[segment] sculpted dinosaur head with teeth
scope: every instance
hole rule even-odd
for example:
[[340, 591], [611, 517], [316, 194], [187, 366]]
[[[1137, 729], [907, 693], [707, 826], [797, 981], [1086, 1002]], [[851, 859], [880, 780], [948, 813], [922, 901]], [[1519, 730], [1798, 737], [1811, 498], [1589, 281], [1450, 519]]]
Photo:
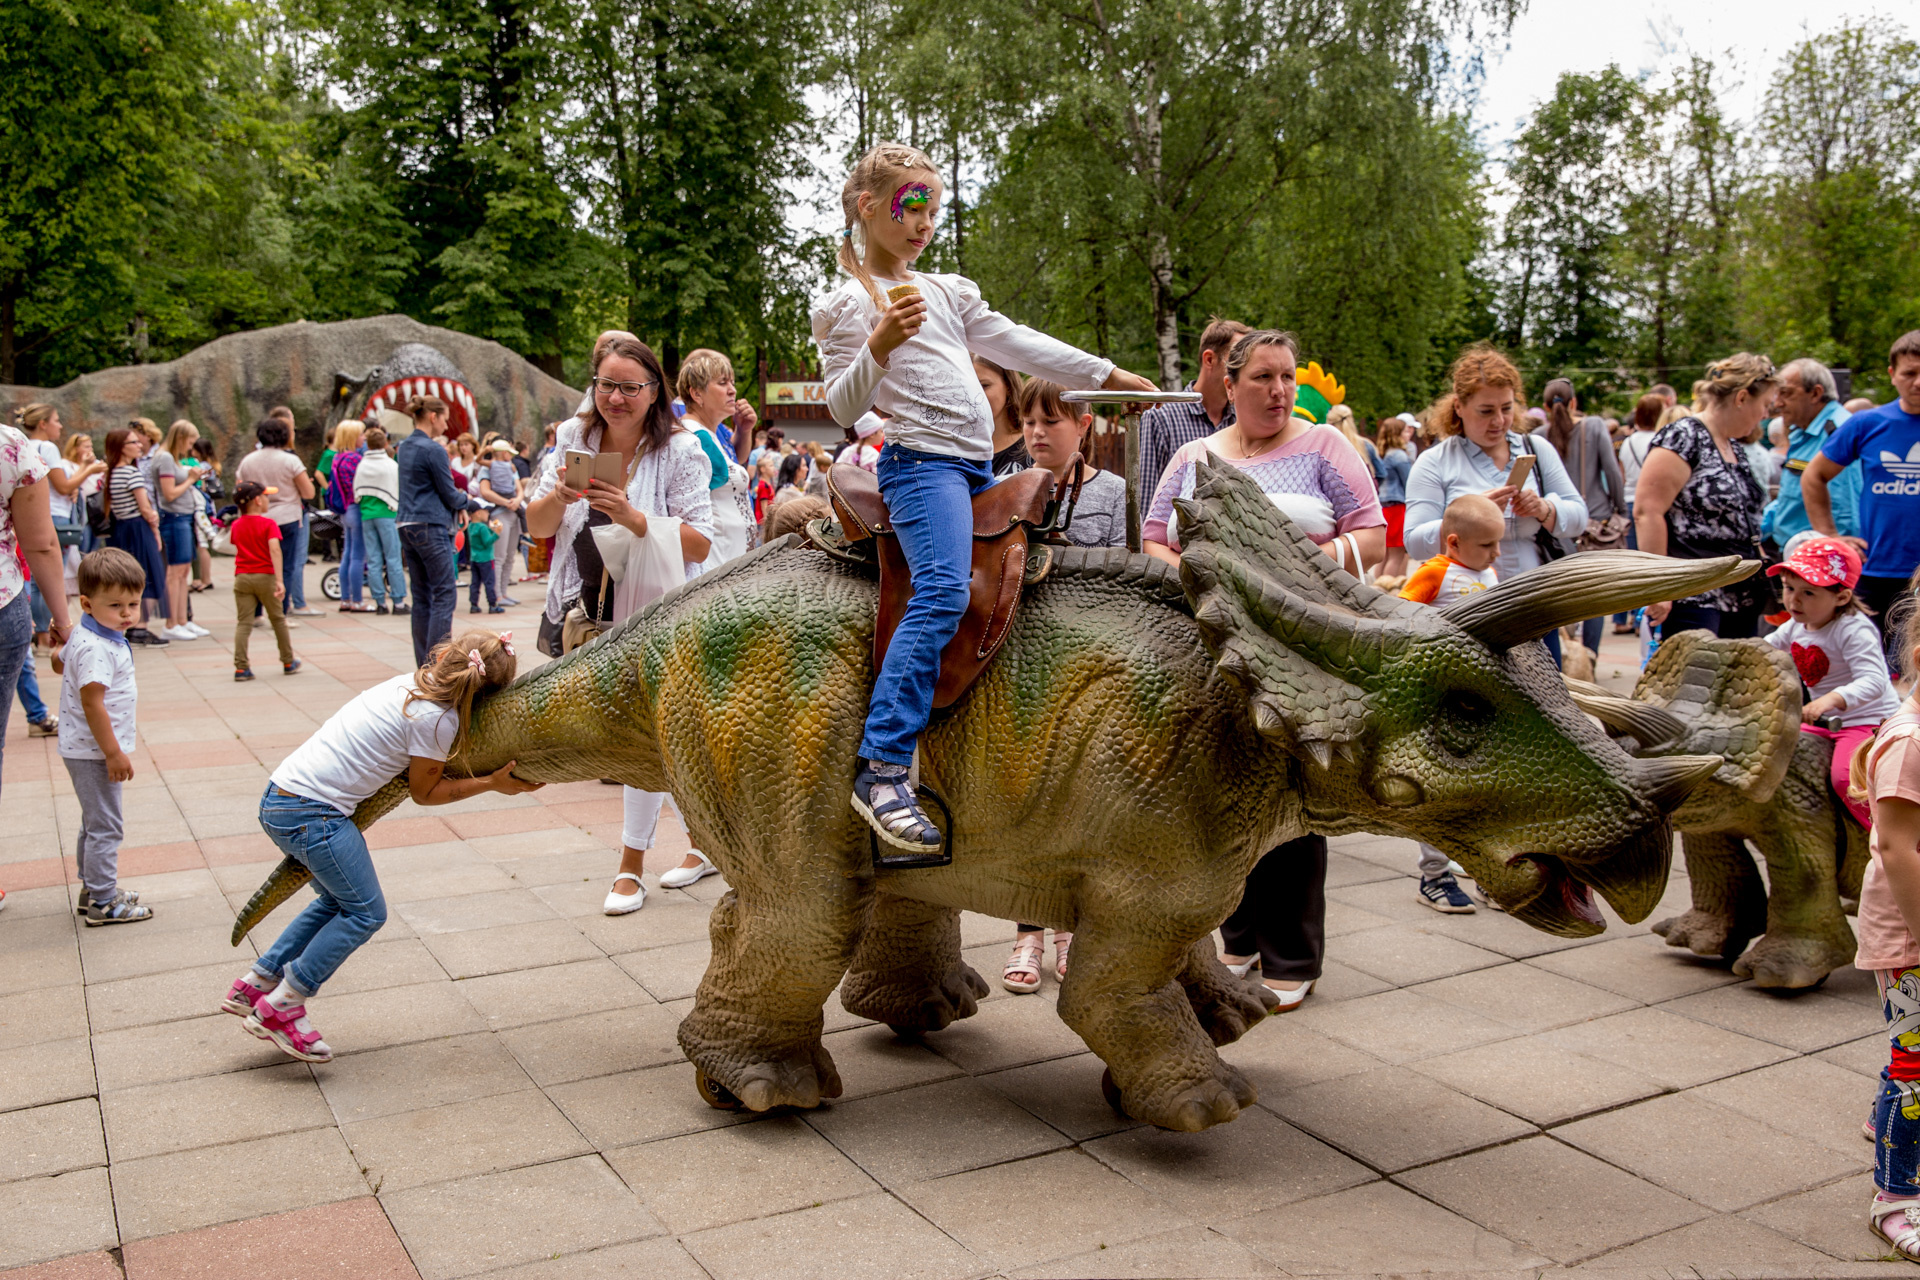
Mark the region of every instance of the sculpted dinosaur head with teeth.
[[1452, 856], [1511, 914], [1550, 933], [1583, 937], [1603, 930], [1595, 891], [1627, 921], [1643, 920], [1662, 896], [1671, 860], [1669, 813], [1722, 763], [1720, 757], [1675, 755], [1636, 761], [1574, 706], [1538, 639], [1551, 629], [1647, 600], [1677, 598], [1751, 574], [1757, 565], [1736, 559], [1684, 561], [1626, 552], [1566, 558], [1439, 611], [1386, 596], [1333, 569], [1285, 516], [1233, 468], [1201, 465], [1193, 499], [1178, 504], [1185, 546], [1181, 575], [1219, 673], [1246, 691], [1253, 730], [1297, 757], [1311, 824], [1317, 830], [1388, 832], [1426, 841]]
[[380, 410], [403, 412], [409, 400], [416, 395], [436, 396], [448, 405], [448, 436], [456, 436], [472, 430], [478, 414], [474, 397], [457, 366], [436, 348], [422, 343], [405, 343], [396, 348], [391, 356], [367, 376], [368, 395], [360, 415], [368, 424], [377, 423]]

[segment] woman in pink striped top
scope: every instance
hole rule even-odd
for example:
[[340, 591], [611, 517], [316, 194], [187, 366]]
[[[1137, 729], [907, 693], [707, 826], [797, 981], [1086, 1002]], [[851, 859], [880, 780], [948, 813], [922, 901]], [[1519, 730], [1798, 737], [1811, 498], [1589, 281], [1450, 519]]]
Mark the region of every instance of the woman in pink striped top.
[[[1227, 388], [1236, 413], [1233, 423], [1176, 451], [1144, 516], [1141, 544], [1147, 553], [1177, 565], [1179, 544], [1174, 499], [1193, 495], [1195, 461], [1227, 462], [1241, 469], [1337, 563], [1356, 574], [1380, 563], [1385, 554], [1385, 518], [1366, 463], [1338, 430], [1293, 417], [1298, 349], [1294, 337], [1279, 330], [1257, 330], [1236, 340], [1226, 360]], [[1248, 877], [1241, 904], [1221, 926], [1226, 964], [1242, 976], [1255, 970], [1279, 998], [1278, 1013], [1299, 1007], [1320, 975], [1323, 961], [1327, 845], [1324, 836], [1310, 834], [1283, 844], [1265, 854]]]

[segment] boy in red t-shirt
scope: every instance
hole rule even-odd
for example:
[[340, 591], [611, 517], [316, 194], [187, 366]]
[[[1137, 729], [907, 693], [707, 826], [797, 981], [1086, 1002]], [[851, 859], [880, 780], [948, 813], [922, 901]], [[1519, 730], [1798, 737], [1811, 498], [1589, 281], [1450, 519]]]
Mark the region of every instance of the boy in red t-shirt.
[[285, 593], [282, 572], [282, 536], [279, 526], [265, 514], [269, 497], [278, 490], [252, 482], [239, 484], [233, 497], [243, 513], [228, 531], [235, 554], [234, 584], [236, 619], [234, 646], [235, 681], [253, 680], [248, 651], [256, 604], [264, 612], [274, 630], [284, 674], [292, 674], [303, 665], [293, 654], [288, 626], [280, 605]]

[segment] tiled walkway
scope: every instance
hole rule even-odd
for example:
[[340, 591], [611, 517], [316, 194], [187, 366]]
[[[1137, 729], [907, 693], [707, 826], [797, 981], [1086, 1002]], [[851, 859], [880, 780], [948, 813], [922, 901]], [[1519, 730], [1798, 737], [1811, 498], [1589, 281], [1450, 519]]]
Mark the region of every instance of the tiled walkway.
[[[619, 793], [591, 782], [426, 812], [409, 807], [372, 830], [393, 918], [313, 1005], [338, 1059], [322, 1068], [289, 1063], [214, 1009], [226, 986], [293, 909], [285, 907], [237, 952], [226, 943], [233, 914], [275, 861], [253, 815], [267, 770], [348, 696], [410, 665], [404, 619], [329, 614], [294, 633], [308, 670], [281, 679], [263, 634], [255, 684], [229, 681], [230, 597], [195, 597], [218, 639], [139, 653], [142, 735], [122, 873], [157, 909], [151, 923], [110, 929], [78, 928], [66, 880], [75, 802], [50, 745], [9, 726], [0, 814], [0, 1106], [0, 1277], [238, 1277], [794, 1278], [1374, 1275], [1416, 1273], [1804, 1276], [1909, 1275], [1863, 1227], [1871, 1150], [1858, 1131], [1884, 1054], [1869, 982], [1850, 970], [1799, 998], [1771, 997], [1633, 927], [1571, 945], [1492, 913], [1441, 918], [1415, 901], [1411, 846], [1387, 839], [1336, 840], [1330, 884], [1328, 975], [1304, 1009], [1258, 1027], [1226, 1053], [1260, 1088], [1260, 1107], [1199, 1136], [1142, 1130], [1105, 1107], [1098, 1064], [1053, 1013], [1054, 988], [1015, 998], [997, 986], [1011, 926], [968, 916], [969, 960], [995, 987], [977, 1017], [914, 1044], [829, 1006], [827, 1027], [848, 1096], [811, 1114], [743, 1119], [704, 1107], [673, 1038], [706, 961], [706, 914], [721, 885], [657, 892], [636, 916], [600, 915], [618, 837]], [[535, 587], [509, 620], [531, 650]], [[676, 863], [685, 841], [671, 821], [653, 870]], [[1678, 876], [1661, 916], [1686, 900]]]

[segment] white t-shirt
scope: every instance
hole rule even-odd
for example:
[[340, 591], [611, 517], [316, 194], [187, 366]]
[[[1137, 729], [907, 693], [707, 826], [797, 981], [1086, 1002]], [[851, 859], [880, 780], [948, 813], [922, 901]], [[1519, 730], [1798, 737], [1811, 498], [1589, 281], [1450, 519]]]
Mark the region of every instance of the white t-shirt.
[[993, 458], [993, 416], [971, 362], [975, 353], [1007, 368], [1054, 381], [1069, 389], [1099, 388], [1112, 373], [1115, 364], [1013, 321], [986, 306], [975, 283], [959, 275], [914, 274], [910, 282], [875, 279], [883, 297], [887, 288], [904, 282], [917, 285], [927, 308], [919, 333], [891, 353], [886, 368], [879, 366], [867, 344], [881, 310], [858, 280], [845, 281], [811, 310], [812, 335], [821, 355], [828, 405], [836, 422], [849, 427], [875, 406], [891, 414], [885, 437], [899, 447], [984, 461]]
[[97, 682], [105, 687], [104, 705], [120, 750], [130, 754], [135, 748], [137, 693], [134, 660], [130, 643], [119, 633], [99, 634], [90, 616], [74, 629], [61, 654], [64, 667], [61, 686], [58, 749], [61, 756], [74, 759], [105, 760], [106, 754], [92, 733], [81, 700], [82, 689]]
[[1768, 644], [1791, 655], [1802, 681], [1816, 699], [1838, 691], [1847, 703], [1845, 711], [1838, 712], [1842, 728], [1879, 724], [1898, 710], [1900, 700], [1893, 689], [1878, 629], [1863, 615], [1857, 612], [1836, 616], [1826, 627], [1815, 630], [1791, 619], [1765, 637]]
[[330, 805], [350, 817], [359, 804], [407, 769], [412, 756], [445, 761], [458, 733], [458, 710], [419, 699], [407, 705], [407, 696], [415, 689], [415, 675], [408, 672], [365, 691], [344, 706], [275, 769], [269, 781], [286, 791]]
[[1636, 431], [1621, 442], [1619, 454], [1627, 506], [1632, 504], [1637, 487], [1638, 477], [1650, 450], [1656, 431]]

